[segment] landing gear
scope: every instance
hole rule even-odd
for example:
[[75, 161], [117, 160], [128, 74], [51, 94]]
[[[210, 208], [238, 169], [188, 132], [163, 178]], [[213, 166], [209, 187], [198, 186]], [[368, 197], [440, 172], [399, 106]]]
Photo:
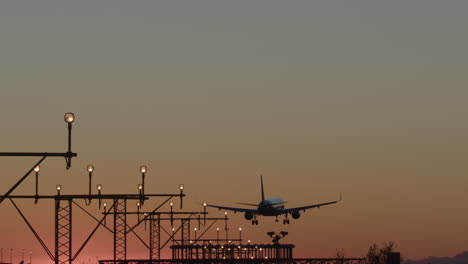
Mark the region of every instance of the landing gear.
[[252, 225], [258, 225], [258, 220], [254, 219], [253, 221], [252, 219]]
[[283, 222], [283, 224], [290, 224], [290, 223], [289, 219], [284, 219]]
[[276, 216], [275, 222], [279, 222], [278, 216]]

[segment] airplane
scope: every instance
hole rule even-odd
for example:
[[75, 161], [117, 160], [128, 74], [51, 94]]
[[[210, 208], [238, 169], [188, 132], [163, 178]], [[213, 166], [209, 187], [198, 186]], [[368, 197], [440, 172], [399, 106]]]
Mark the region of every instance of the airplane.
[[243, 212], [245, 220], [252, 220], [252, 225], [258, 225], [257, 216], [275, 216], [276, 218], [275, 222], [278, 222], [278, 216], [284, 215], [285, 217], [282, 224], [289, 224], [288, 214], [294, 219], [297, 219], [301, 217], [300, 211], [304, 212], [308, 209], [315, 208], [319, 208], [327, 205], [334, 204], [342, 200], [341, 192], [340, 195], [340, 199], [334, 201], [323, 203], [299, 207], [287, 208], [283, 207], [285, 203], [280, 197], [265, 199], [263, 181], [263, 177], [261, 176], [261, 200], [258, 204], [242, 203], [238, 203], [238, 204], [257, 207], [257, 209], [230, 207], [213, 205], [204, 203], [204, 205], [221, 210], [233, 211], [234, 213], [239, 212]]

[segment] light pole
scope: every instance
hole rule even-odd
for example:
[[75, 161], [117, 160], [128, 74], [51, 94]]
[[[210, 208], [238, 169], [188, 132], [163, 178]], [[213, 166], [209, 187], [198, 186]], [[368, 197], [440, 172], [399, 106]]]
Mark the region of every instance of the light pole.
[[71, 140], [72, 124], [75, 120], [75, 116], [73, 113], [69, 112], [70, 113], [66, 113], [64, 117], [65, 121], [68, 125], [68, 150], [66, 154], [67, 168], [68, 170], [71, 166], [71, 160], [73, 156], [73, 154], [71, 151]]
[[219, 244], [219, 233], [220, 229], [218, 226], [216, 230], [217, 232], [217, 244]]
[[[87, 167], [89, 183], [88, 186], [88, 192], [89, 196], [91, 196], [91, 192], [92, 178], [92, 174], [94, 170], [94, 166], [92, 165], [88, 165]], [[88, 200], [88, 206], [91, 202], [92, 200], [90, 197]]]
[[239, 227], [239, 242], [240, 240], [239, 244], [242, 244], [242, 229], [243, 228]]
[[229, 212], [225, 211], [225, 231], [226, 241], [228, 241], [228, 232], [227, 217], [228, 213]]
[[98, 190], [99, 202], [98, 200], [99, 205], [99, 209], [101, 208], [101, 204], [102, 200], [100, 196], [101, 196], [102, 186], [101, 184], [97, 184], [96, 186], [97, 192]]
[[61, 189], [62, 189], [61, 185], [56, 185], [57, 194], [59, 197], [60, 193]]
[[207, 211], [206, 213], [207, 203], [205, 202], [203, 202], [203, 206], [204, 212], [203, 210], [204, 216], [204, 226], [206, 223], [206, 217]]
[[180, 193], [180, 209], [182, 209], [183, 205], [183, 195], [184, 185], [182, 184], [179, 185]]
[[141, 181], [142, 187], [142, 192], [144, 195], [145, 191], [145, 175], [147, 171], [147, 167], [145, 166], [140, 166], [140, 170], [142, 178], [142, 183]]
[[35, 198], [36, 196], [34, 203], [37, 204], [38, 200], [38, 187], [39, 181], [38, 183], [39, 175], [40, 167], [38, 164], [37, 167], [36, 165], [34, 169], [35, 175]]

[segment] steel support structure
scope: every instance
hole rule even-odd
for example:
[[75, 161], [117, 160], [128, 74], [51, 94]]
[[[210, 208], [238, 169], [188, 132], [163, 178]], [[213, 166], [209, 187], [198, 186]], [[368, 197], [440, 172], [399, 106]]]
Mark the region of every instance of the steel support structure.
[[113, 242], [114, 240], [114, 261], [120, 261], [124, 260], [125, 261], [127, 257], [126, 252], [127, 254], [126, 246], [127, 248], [127, 240], [126, 242], [127, 234], [126, 211], [126, 199], [114, 199], [114, 228], [113, 233], [114, 237]]
[[150, 228], [149, 232], [150, 236], [150, 260], [156, 259], [160, 259], [161, 255], [161, 219], [160, 215], [150, 215]]
[[191, 232], [190, 225], [190, 218], [186, 218], [188, 219], [182, 219], [181, 222], [181, 243], [182, 245], [186, 245], [190, 243], [190, 236]]
[[62, 200], [58, 198], [55, 201], [55, 264], [61, 264], [72, 263], [72, 200]]

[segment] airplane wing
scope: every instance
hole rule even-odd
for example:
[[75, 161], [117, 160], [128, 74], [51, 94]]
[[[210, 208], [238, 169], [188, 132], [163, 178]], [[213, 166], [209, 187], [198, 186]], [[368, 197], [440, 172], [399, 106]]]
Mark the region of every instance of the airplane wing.
[[332, 204], [334, 204], [342, 200], [342, 197], [340, 193], [340, 199], [338, 200], [333, 201], [324, 203], [317, 204], [305, 206], [300, 207], [288, 208], [282, 210], [282, 213], [287, 214], [285, 213], [290, 213], [296, 211], [304, 211], [308, 209], [316, 208], [320, 208], [320, 207]]
[[231, 207], [219, 206], [215, 205], [211, 205], [207, 204], [208, 207], [216, 208], [220, 210], [224, 210], [236, 212], [249, 212], [255, 214], [259, 213], [258, 212], [257, 209], [243, 208]]

